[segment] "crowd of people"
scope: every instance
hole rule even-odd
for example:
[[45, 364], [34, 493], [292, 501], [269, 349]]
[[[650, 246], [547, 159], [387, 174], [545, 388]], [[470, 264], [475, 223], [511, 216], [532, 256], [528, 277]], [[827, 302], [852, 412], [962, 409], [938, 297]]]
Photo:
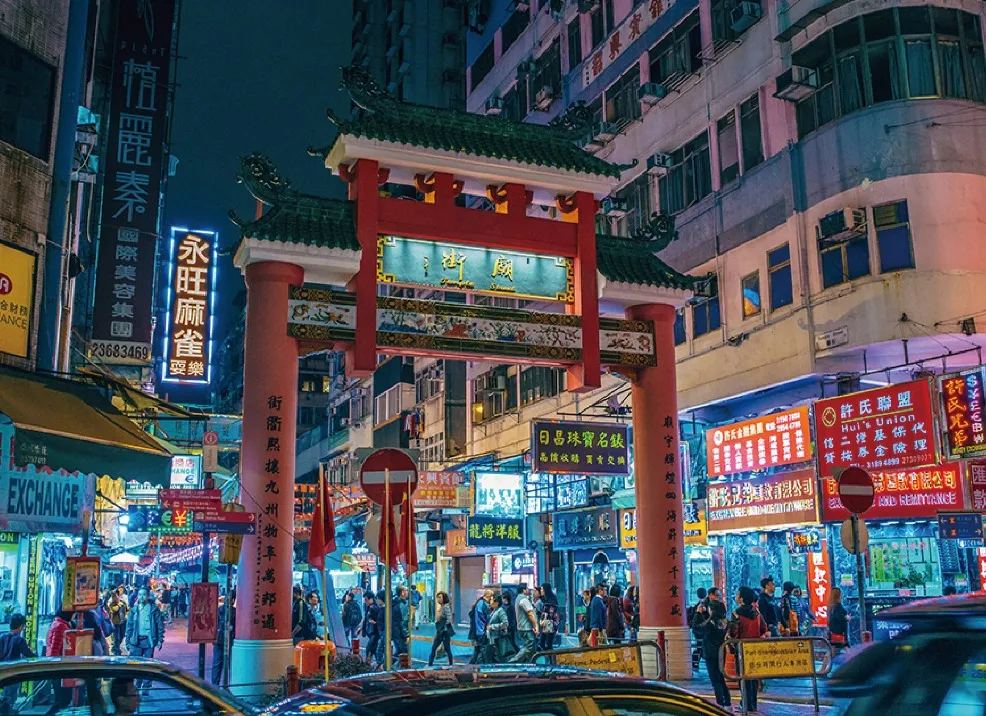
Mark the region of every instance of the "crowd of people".
[[[471, 607], [469, 613], [470, 627], [468, 637], [475, 648], [470, 663], [494, 663], [527, 662], [538, 652], [554, 648], [559, 629], [560, 617], [558, 600], [549, 583], [533, 588], [525, 584], [518, 585], [516, 597], [509, 591], [497, 592], [487, 588]], [[436, 634], [431, 663], [439, 641], [439, 633]]]

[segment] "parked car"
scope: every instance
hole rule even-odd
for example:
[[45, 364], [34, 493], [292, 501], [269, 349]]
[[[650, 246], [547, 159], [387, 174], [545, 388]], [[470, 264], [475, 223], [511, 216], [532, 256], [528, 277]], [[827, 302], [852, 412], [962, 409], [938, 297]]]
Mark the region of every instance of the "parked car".
[[569, 668], [525, 666], [496, 667], [454, 666], [440, 669], [399, 671], [391, 673], [378, 673], [332, 682], [303, 692], [269, 707], [264, 716], [299, 716], [330, 711], [341, 716], [500, 716], [622, 716], [627, 715], [724, 716], [726, 712], [697, 696], [669, 684], [615, 674]]
[[62, 657], [30, 659], [0, 663], [0, 693], [4, 694], [0, 711], [7, 716], [33, 716], [37, 714], [64, 714], [74, 716], [130, 716], [134, 714], [165, 714], [169, 716], [254, 716], [255, 710], [230, 695], [171, 665], [156, 660], [121, 657]]
[[986, 713], [986, 592], [923, 600], [880, 612], [880, 617], [905, 624], [907, 628], [890, 641], [874, 643], [860, 649], [856, 655], [833, 673], [828, 682], [829, 693], [837, 699], [837, 706], [845, 716], [892, 714], [896, 716], [981, 716]]

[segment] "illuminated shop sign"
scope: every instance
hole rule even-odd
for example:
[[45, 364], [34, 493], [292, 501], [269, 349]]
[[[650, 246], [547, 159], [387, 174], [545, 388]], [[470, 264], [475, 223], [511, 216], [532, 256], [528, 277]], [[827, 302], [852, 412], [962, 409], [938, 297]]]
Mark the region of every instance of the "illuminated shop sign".
[[714, 477], [803, 462], [811, 458], [811, 445], [808, 408], [804, 406], [738, 423], [729, 424], [711, 429], [706, 432], [707, 460], [709, 478]]
[[202, 455], [176, 455], [171, 458], [170, 487], [174, 489], [194, 489], [199, 487], [200, 483]]
[[792, 530], [787, 533], [787, 538], [789, 550], [793, 554], [804, 554], [817, 552], [821, 550], [822, 541], [819, 529], [809, 529], [807, 530]]
[[523, 476], [519, 474], [493, 472], [491, 473], [475, 473], [475, 514], [480, 515], [514, 518], [519, 519], [524, 517], [523, 486]]
[[0, 243], [0, 352], [24, 358], [28, 358], [34, 303], [34, 290], [37, 258], [35, 254], [13, 246]]
[[628, 426], [620, 424], [607, 424], [591, 422], [570, 422], [534, 421], [532, 432], [533, 471], [555, 473], [628, 475], [630, 462]]
[[683, 524], [684, 544], [687, 546], [699, 546], [708, 544], [708, 527], [706, 515], [706, 511], [699, 508], [698, 503], [692, 502], [686, 502], [683, 506]]
[[984, 372], [982, 367], [966, 373], [941, 376], [939, 384], [943, 410], [943, 427], [946, 437], [946, 452], [949, 457], [965, 457], [986, 452], [986, 412], [984, 412]]
[[211, 379], [211, 361], [217, 269], [216, 265], [218, 234], [210, 231], [191, 231], [173, 227], [171, 231], [171, 279], [168, 302], [163, 370], [163, 380], [170, 382], [193, 383], [209, 383]]
[[414, 493], [413, 502], [415, 509], [463, 509], [468, 510], [470, 506], [469, 497], [469, 488], [465, 483], [464, 473], [458, 472], [430, 472], [426, 471], [418, 473], [418, 483]]
[[159, 506], [135, 505], [129, 505], [128, 510], [129, 521], [127, 529], [131, 532], [152, 532], [169, 533], [192, 532], [193, 514], [190, 510], [174, 510], [164, 509]]
[[566, 257], [539, 255], [464, 245], [391, 236], [379, 236], [377, 248], [377, 282], [525, 298], [544, 299], [569, 303], [574, 303], [574, 260]]
[[468, 518], [467, 543], [468, 547], [499, 548], [507, 550], [521, 549], [525, 546], [524, 539], [523, 520], [506, 518], [476, 515]]
[[926, 380], [919, 380], [817, 401], [815, 405], [815, 419], [820, 475], [831, 476], [834, 467], [855, 465], [870, 471], [899, 469], [937, 463], [935, 436], [929, 384]]
[[[927, 517], [935, 517], [939, 511], [961, 510], [964, 503], [961, 476], [961, 466], [957, 463], [946, 463], [942, 465], [909, 470], [871, 473], [875, 489], [874, 504], [863, 516], [867, 519], [897, 519]], [[822, 481], [823, 496], [822, 503], [822, 519], [827, 522], [843, 521], [851, 515], [843, 506], [838, 494], [837, 480], [825, 477]]]
[[614, 547], [618, 545], [620, 521], [615, 511], [610, 507], [593, 507], [565, 512], [556, 512], [552, 514], [553, 549], [559, 550], [586, 547]]
[[709, 483], [707, 493], [707, 508], [708, 532], [712, 534], [738, 530], [763, 529], [817, 523], [818, 505], [814, 470], [799, 470], [726, 483]]

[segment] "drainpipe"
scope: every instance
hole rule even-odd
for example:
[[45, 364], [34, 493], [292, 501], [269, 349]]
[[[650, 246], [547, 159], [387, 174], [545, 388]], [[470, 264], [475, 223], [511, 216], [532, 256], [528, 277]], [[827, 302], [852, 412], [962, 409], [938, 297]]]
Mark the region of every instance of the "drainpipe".
[[67, 232], [71, 178], [73, 166], [78, 109], [80, 102], [89, 4], [88, 0], [70, 0], [68, 24], [59, 103], [58, 124], [52, 163], [52, 185], [44, 263], [43, 291], [40, 305], [37, 356], [37, 369], [53, 372], [57, 367], [63, 269], [65, 249], [71, 245]]

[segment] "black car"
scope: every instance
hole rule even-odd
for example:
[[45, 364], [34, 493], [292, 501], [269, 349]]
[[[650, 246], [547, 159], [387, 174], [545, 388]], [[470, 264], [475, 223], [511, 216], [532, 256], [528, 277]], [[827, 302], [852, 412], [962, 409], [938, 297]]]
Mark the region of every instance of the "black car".
[[616, 674], [557, 667], [463, 667], [378, 673], [332, 682], [288, 698], [269, 707], [263, 716], [298, 716], [330, 712], [343, 716], [598, 716], [724, 716], [727, 712], [682, 689], [663, 683]]
[[880, 618], [902, 623], [907, 628], [891, 640], [868, 645], [831, 675], [828, 685], [829, 692], [838, 699], [841, 712], [847, 716], [890, 714], [897, 716], [986, 716], [986, 592], [973, 594], [924, 600], [880, 612]]

